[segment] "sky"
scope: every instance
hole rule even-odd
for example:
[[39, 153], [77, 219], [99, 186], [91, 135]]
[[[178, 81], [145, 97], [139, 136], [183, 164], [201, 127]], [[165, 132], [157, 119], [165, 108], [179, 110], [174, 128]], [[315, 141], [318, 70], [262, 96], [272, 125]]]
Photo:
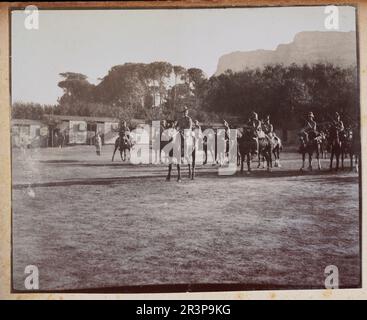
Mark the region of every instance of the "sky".
[[[202, 69], [208, 77], [215, 73], [220, 56], [235, 51], [247, 51], [259, 49], [274, 49], [281, 43], [289, 43], [299, 31], [328, 31], [324, 25], [326, 15], [324, 6], [312, 7], [242, 8], [208, 9], [102, 10], [39, 10], [39, 30], [29, 30], [25, 28], [24, 21], [27, 16], [23, 10], [12, 11], [11, 32], [12, 101], [34, 102], [44, 104], [55, 104], [63, 92], [56, 84], [61, 80], [59, 73], [68, 71], [82, 73], [86, 75], [91, 83], [98, 84], [98, 79], [106, 75], [112, 66], [129, 62], [137, 62], [148, 63], [156, 61], [165, 61], [188, 68], [193, 67]], [[339, 6], [339, 31], [355, 31], [355, 8]]]

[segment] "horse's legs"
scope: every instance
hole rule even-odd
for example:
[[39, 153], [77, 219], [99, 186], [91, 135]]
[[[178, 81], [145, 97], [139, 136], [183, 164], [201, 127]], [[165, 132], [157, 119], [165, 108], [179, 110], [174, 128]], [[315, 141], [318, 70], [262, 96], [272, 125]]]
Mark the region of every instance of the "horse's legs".
[[350, 170], [353, 170], [353, 155], [352, 151], [349, 152], [350, 158]]
[[341, 167], [343, 171], [344, 169], [344, 160], [345, 156], [346, 152], [345, 154], [344, 150], [341, 150]]
[[114, 160], [115, 152], [116, 152], [118, 147], [115, 146], [113, 153], [112, 159], [112, 163]]
[[252, 171], [251, 170], [251, 152], [250, 152], [248, 153], [247, 154], [247, 162], [248, 172]]
[[321, 163], [320, 156], [320, 152], [318, 151], [316, 155], [318, 165], [318, 169], [321, 170]]
[[244, 161], [244, 157], [241, 156], [241, 160], [240, 158], [241, 164], [241, 171], [239, 172], [243, 173]]
[[312, 152], [307, 153], [309, 154], [309, 167], [308, 167], [311, 172], [312, 170]]
[[355, 154], [355, 169], [358, 174], [359, 170], [359, 161], [360, 163], [359, 159], [359, 155]]
[[269, 152], [267, 152], [265, 157], [267, 165], [267, 171], [271, 171], [272, 167], [272, 162], [271, 151]]
[[189, 178], [191, 178], [191, 172], [192, 172], [191, 168], [191, 164], [189, 162], [188, 165]]
[[203, 164], [204, 166], [207, 162], [208, 155], [207, 148], [204, 148], [204, 160]]
[[274, 166], [277, 167], [278, 167], [277, 156], [275, 147], [272, 151], [272, 155], [274, 156], [275, 162]]
[[167, 181], [170, 181], [172, 168], [172, 164], [169, 164], [168, 167], [168, 174], [166, 178]]
[[271, 149], [270, 149], [268, 154], [270, 163], [270, 168], [274, 167], [273, 166], [273, 163]]
[[280, 148], [278, 145], [276, 153], [277, 159], [277, 166], [280, 167], [281, 167], [280, 160]]
[[196, 154], [195, 149], [192, 154], [192, 172], [191, 179], [194, 180], [195, 176], [195, 168]]
[[[270, 147], [268, 154], [267, 152], [268, 160], [267, 167], [269, 171], [269, 164], [271, 169], [273, 167], [272, 158], [272, 151]], [[276, 160], [276, 157], [275, 158]]]
[[181, 182], [181, 169], [180, 164], [177, 164], [177, 168], [178, 174], [177, 182]]
[[305, 165], [305, 160], [306, 154], [303, 150], [302, 155], [302, 166], [300, 170], [302, 171], [304, 169]]
[[331, 149], [330, 156], [330, 170], [334, 169], [333, 168], [334, 151], [334, 150], [333, 146]]
[[259, 151], [258, 156], [258, 164], [257, 168], [260, 168], [261, 164], [261, 155]]

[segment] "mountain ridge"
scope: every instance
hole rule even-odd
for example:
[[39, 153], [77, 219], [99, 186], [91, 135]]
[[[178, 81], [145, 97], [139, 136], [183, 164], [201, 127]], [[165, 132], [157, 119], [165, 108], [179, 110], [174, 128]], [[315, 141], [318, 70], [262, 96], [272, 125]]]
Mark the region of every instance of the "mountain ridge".
[[219, 75], [229, 69], [236, 73], [247, 69], [252, 69], [261, 68], [268, 64], [275, 64], [279, 63], [286, 66], [294, 63], [298, 65], [320, 63], [331, 63], [338, 66], [345, 67], [354, 66], [357, 64], [356, 45], [356, 31], [343, 32], [335, 31], [304, 31], [296, 34], [291, 42], [279, 44], [274, 50], [262, 49], [258, 49], [250, 51], [236, 51], [222, 55], [219, 59], [215, 75]]

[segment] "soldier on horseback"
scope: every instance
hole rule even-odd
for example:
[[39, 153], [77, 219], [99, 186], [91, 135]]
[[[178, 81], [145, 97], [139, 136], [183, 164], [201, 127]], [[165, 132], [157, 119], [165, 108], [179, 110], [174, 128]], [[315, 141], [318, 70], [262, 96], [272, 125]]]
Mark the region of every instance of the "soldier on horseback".
[[344, 125], [340, 117], [340, 114], [337, 112], [335, 112], [333, 122], [332, 120], [332, 124], [337, 131], [339, 133], [343, 132], [345, 128], [344, 129]]
[[256, 140], [256, 145], [255, 154], [258, 154], [259, 150], [259, 147], [258, 138], [262, 138], [264, 133], [263, 132], [261, 122], [258, 118], [258, 114], [256, 112], [252, 112], [252, 113], [249, 120], [248, 119], [247, 126], [248, 126], [253, 129], [256, 134], [256, 137], [253, 139]]
[[330, 160], [330, 171], [331, 169], [332, 171], [334, 155], [336, 159], [336, 170], [340, 169], [339, 168], [339, 160], [340, 154], [342, 157], [342, 167], [344, 167], [344, 155], [343, 150], [345, 146], [345, 143], [342, 143], [343, 138], [344, 126], [343, 122], [341, 121], [340, 116], [338, 112], [335, 112], [334, 116], [331, 122], [329, 132], [329, 142], [331, 151]]
[[[190, 141], [194, 141], [192, 136], [193, 122], [191, 118], [188, 114], [188, 109], [185, 105], [182, 116], [177, 122], [177, 124], [172, 126], [176, 127], [181, 137], [181, 157], [185, 156], [185, 141], [188, 143]], [[189, 176], [193, 181], [195, 174], [195, 152], [194, 148], [195, 144], [192, 144], [192, 152], [186, 155], [188, 161], [189, 171]], [[178, 176], [177, 181], [181, 183], [181, 178], [180, 161], [178, 161], [177, 164]], [[172, 167], [172, 163], [170, 163], [168, 169], [168, 174], [166, 180], [169, 181], [171, 176]], [[193, 157], [190, 160], [190, 154]], [[173, 151], [172, 153], [173, 157], [174, 155]]]
[[[114, 160], [114, 156], [117, 149], [119, 149], [121, 158], [123, 161], [127, 160], [126, 157], [126, 151], [130, 151], [130, 150], [133, 145], [130, 135], [130, 130], [128, 126], [127, 125], [126, 121], [121, 120], [119, 123], [119, 136], [116, 140], [115, 142], [115, 146], [112, 158], [112, 162]], [[124, 157], [122, 156], [124, 153]]]
[[315, 118], [313, 112], [309, 112], [303, 128], [301, 131], [301, 134], [303, 134], [307, 142], [309, 139], [309, 134], [310, 132], [314, 132], [317, 136], [318, 135], [317, 128], [317, 124], [315, 120], [313, 119]]
[[125, 139], [130, 136], [130, 130], [128, 126], [127, 125], [126, 121], [120, 121], [119, 128], [119, 135], [121, 143], [124, 139]]
[[302, 163], [301, 172], [304, 168], [305, 164], [305, 154], [308, 153], [309, 157], [309, 169], [312, 170], [312, 157], [313, 153], [316, 153], [317, 162], [318, 164], [318, 168], [321, 169], [320, 154], [321, 150], [320, 145], [321, 147], [322, 138], [320, 134], [317, 130], [317, 124], [314, 118], [315, 118], [313, 112], [310, 111], [307, 116], [304, 127], [302, 129], [299, 134], [301, 138], [300, 137], [301, 142], [299, 151], [302, 155]]
[[[262, 129], [264, 133], [266, 138], [269, 142], [271, 145], [272, 152], [275, 158], [275, 164], [276, 168], [281, 166], [279, 160], [280, 151], [282, 147], [280, 138], [275, 134], [273, 125], [271, 124], [270, 119], [270, 115], [267, 115], [265, 119], [262, 122]], [[260, 166], [260, 158], [259, 160], [259, 168]]]
[[227, 121], [225, 120], [223, 120], [224, 130], [225, 130], [224, 137], [226, 145], [225, 148], [225, 156], [227, 156], [228, 158], [229, 150], [229, 143], [230, 131], [230, 127]]
[[274, 134], [273, 126], [270, 122], [270, 115], [267, 115], [265, 119], [262, 123], [262, 129], [265, 134], [265, 137], [271, 142], [273, 142]]

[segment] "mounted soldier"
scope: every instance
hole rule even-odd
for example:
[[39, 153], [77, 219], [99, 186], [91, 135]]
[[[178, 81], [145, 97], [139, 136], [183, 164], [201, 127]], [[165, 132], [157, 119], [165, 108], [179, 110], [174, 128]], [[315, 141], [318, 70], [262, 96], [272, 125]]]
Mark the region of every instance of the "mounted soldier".
[[[281, 139], [275, 134], [273, 125], [271, 124], [270, 119], [270, 115], [267, 115], [265, 119], [262, 122], [262, 129], [265, 135], [266, 139], [270, 142], [272, 150], [272, 154], [274, 155], [275, 161], [275, 167], [281, 167], [280, 162], [280, 151], [282, 147]], [[260, 160], [259, 158], [259, 163], [258, 167], [260, 167]]]
[[227, 121], [225, 120], [223, 120], [224, 129], [225, 131], [224, 135], [225, 143], [225, 156], [229, 157], [228, 156], [229, 152], [229, 143], [230, 131], [230, 127]]
[[332, 123], [332, 124], [338, 132], [339, 133], [343, 132], [345, 128], [344, 129], [344, 125], [340, 117], [340, 114], [337, 112], [335, 112], [334, 117]]
[[256, 139], [256, 148], [255, 153], [258, 154], [259, 148], [258, 138], [265, 138], [264, 131], [263, 133], [261, 122], [258, 118], [258, 114], [256, 112], [252, 112], [252, 113], [247, 123], [247, 126], [254, 130], [254, 132], [257, 138], [254, 138], [255, 141]]
[[[195, 140], [192, 133], [193, 126], [193, 122], [191, 118], [188, 114], [188, 108], [185, 106], [182, 112], [182, 116], [173, 127], [176, 127], [181, 137], [181, 157], [185, 157], [188, 163], [189, 173], [189, 177], [193, 180], [195, 176]], [[181, 183], [181, 165], [177, 158], [177, 164], [178, 176], [177, 181]], [[171, 162], [168, 167], [168, 174], [166, 180], [169, 181], [171, 176], [172, 166]], [[192, 150], [189, 154], [185, 155], [185, 143], [187, 147], [191, 146]], [[174, 153], [171, 154], [174, 156]]]
[[309, 112], [306, 119], [305, 124], [302, 130], [301, 131], [301, 136], [302, 134], [307, 142], [309, 139], [309, 133], [313, 132], [316, 136], [319, 134], [317, 130], [317, 124], [315, 120], [313, 119], [315, 118], [313, 112]]
[[265, 119], [262, 123], [262, 129], [265, 134], [266, 138], [270, 141], [272, 142], [273, 139], [275, 135], [274, 134], [273, 126], [270, 121], [270, 117], [268, 114]]
[[317, 160], [319, 170], [321, 167], [320, 159], [322, 136], [321, 138], [320, 132], [317, 131], [317, 124], [314, 118], [315, 118], [313, 112], [309, 112], [306, 119], [305, 124], [299, 134], [300, 136], [300, 147], [299, 151], [302, 155], [302, 163], [301, 172], [305, 166], [305, 158], [306, 152], [309, 156], [309, 169], [312, 170], [312, 157], [315, 152]]
[[128, 126], [127, 125], [126, 121], [120, 121], [119, 128], [119, 133], [120, 141], [124, 141], [122, 140], [130, 136], [130, 130]]
[[344, 125], [340, 118], [339, 112], [335, 112], [334, 116], [331, 123], [329, 130], [329, 142], [331, 151], [330, 158], [330, 170], [332, 170], [333, 166], [333, 160], [335, 155], [336, 161], [336, 170], [340, 169], [339, 168], [339, 159], [341, 155], [342, 157], [342, 164], [343, 166], [344, 159], [344, 155], [343, 150], [345, 145], [346, 144], [341, 142], [345, 142], [343, 135], [344, 129]]
[[112, 158], [112, 161], [114, 161], [114, 156], [117, 149], [119, 149], [121, 158], [124, 161], [128, 160], [127, 159], [127, 150], [130, 153], [131, 148], [133, 147], [133, 143], [130, 134], [130, 130], [128, 126], [127, 125], [126, 121], [122, 120], [121, 120], [119, 124], [119, 136], [115, 141], [115, 146]]

